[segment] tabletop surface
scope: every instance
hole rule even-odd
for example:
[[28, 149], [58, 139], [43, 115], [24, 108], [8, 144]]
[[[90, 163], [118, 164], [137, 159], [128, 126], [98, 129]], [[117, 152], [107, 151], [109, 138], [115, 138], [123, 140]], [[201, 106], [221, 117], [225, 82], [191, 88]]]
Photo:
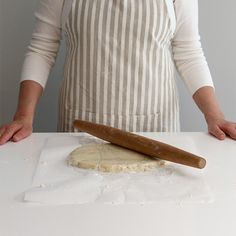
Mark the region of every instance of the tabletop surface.
[[24, 191], [30, 188], [33, 176], [40, 152], [47, 137], [64, 134], [60, 133], [34, 133], [29, 137], [18, 143], [10, 142], [0, 147], [0, 235], [8, 236], [21, 235], [27, 236], [50, 235], [55, 235], [59, 236], [64, 235], [90, 235], [114, 235], [133, 235], [137, 236], [142, 235], [153, 235], [200, 236], [210, 235], [221, 236], [236, 235], [236, 173], [235, 169], [236, 163], [236, 141], [227, 137], [225, 141], [220, 141], [206, 133], [196, 132], [181, 132], [179, 133], [142, 133], [142, 135], [149, 137], [154, 137], [160, 135], [169, 135], [178, 137], [183, 136], [190, 137], [194, 142], [196, 146], [207, 158], [207, 166], [204, 170], [204, 180], [213, 191], [215, 198], [214, 202], [205, 204], [194, 203], [192, 204], [180, 205], [169, 203], [159, 203], [143, 205], [129, 204], [117, 205], [95, 204], [72, 205], [56, 206], [33, 206], [23, 202]]

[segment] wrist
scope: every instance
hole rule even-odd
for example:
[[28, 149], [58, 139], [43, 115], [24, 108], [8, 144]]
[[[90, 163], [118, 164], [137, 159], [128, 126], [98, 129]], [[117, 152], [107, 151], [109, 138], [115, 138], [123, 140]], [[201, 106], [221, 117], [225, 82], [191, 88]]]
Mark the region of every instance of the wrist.
[[205, 118], [207, 122], [207, 123], [212, 120], [220, 120], [225, 119], [224, 114], [220, 111], [216, 111], [218, 112], [208, 112], [204, 114]]
[[19, 120], [26, 120], [28, 122], [33, 123], [34, 116], [35, 115], [29, 112], [28, 113], [20, 111], [17, 111], [14, 116], [13, 119], [14, 121]]

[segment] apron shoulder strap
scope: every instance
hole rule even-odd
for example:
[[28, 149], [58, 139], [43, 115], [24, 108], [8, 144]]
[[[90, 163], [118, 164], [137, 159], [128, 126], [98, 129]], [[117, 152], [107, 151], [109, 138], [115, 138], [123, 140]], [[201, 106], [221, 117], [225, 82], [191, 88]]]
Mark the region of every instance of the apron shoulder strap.
[[61, 27], [64, 32], [65, 28], [66, 21], [69, 15], [71, 7], [72, 7], [72, 4], [74, 0], [63, 0], [62, 10], [61, 17]]
[[176, 27], [176, 18], [175, 11], [174, 7], [175, 3], [176, 0], [175, 1], [171, 0], [165, 0], [165, 1], [167, 8], [168, 13], [171, 21], [171, 25], [172, 33], [174, 34]]

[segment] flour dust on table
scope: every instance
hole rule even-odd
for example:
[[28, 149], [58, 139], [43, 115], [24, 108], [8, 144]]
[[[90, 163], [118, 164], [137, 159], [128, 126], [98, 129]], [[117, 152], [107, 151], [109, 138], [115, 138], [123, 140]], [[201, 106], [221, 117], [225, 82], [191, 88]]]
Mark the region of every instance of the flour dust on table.
[[[212, 195], [210, 190], [204, 180], [203, 171], [192, 168], [186, 168], [185, 166], [169, 163], [159, 168], [141, 172], [123, 172], [115, 173], [79, 168], [68, 165], [68, 156], [77, 148], [89, 145], [105, 143], [104, 141], [84, 133], [78, 134], [55, 134], [55, 136], [47, 139], [42, 149], [32, 183], [31, 188], [25, 191], [24, 201], [35, 204], [57, 205], [70, 204], [98, 203], [113, 204], [141, 204], [167, 202], [179, 204], [196, 203], [208, 203], [212, 201]], [[174, 134], [168, 135], [164, 133], [158, 133], [158, 140], [185, 149], [189, 151], [196, 152], [194, 144], [191, 138]]]

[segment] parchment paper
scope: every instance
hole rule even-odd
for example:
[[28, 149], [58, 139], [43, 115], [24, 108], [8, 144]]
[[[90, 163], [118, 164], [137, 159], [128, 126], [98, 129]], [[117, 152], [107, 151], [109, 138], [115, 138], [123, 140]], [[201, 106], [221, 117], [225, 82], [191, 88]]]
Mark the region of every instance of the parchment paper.
[[[99, 203], [116, 204], [130, 203], [139, 204], [153, 203], [162, 201], [173, 202], [178, 204], [191, 203], [208, 203], [213, 202], [214, 198], [208, 186], [204, 181], [204, 170], [200, 170], [172, 163], [168, 163], [166, 166], [150, 171], [139, 173], [104, 173], [92, 170], [85, 170], [69, 166], [66, 161], [70, 152], [79, 146], [92, 142], [105, 142], [86, 133], [77, 133], [75, 134], [68, 134], [52, 137], [47, 140], [40, 156], [33, 180], [32, 187], [25, 192], [24, 201], [53, 205], [68, 204]], [[158, 140], [200, 155], [199, 150], [196, 150], [193, 140], [189, 137], [180, 136], [170, 135], [171, 136], [159, 135]]]

